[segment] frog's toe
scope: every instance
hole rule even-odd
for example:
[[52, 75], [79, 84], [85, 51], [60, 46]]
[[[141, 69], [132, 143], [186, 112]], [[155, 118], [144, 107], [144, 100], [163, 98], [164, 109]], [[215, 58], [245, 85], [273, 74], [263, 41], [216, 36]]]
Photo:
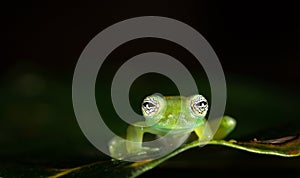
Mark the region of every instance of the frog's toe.
[[108, 144], [110, 155], [112, 157], [115, 159], [121, 160], [128, 159], [134, 160], [137, 159], [137, 160], [141, 159], [145, 159], [149, 157], [151, 157], [151, 155], [157, 154], [160, 149], [155, 147], [141, 147], [137, 149], [128, 151], [126, 147], [126, 140], [119, 137], [113, 137]]
[[134, 161], [137, 160], [149, 159], [150, 158], [157, 157], [154, 155], [158, 155], [160, 152], [160, 148], [146, 147], [141, 147], [140, 149], [133, 151], [132, 151], [126, 155], [126, 158]]
[[145, 147], [141, 147], [141, 148], [134, 150], [129, 151], [129, 154], [132, 155], [141, 155], [148, 154], [152, 152], [156, 152], [160, 150], [159, 148]]
[[114, 137], [113, 140], [112, 138], [108, 144], [110, 155], [112, 157], [117, 159], [121, 159], [127, 155], [128, 154], [126, 148], [126, 140], [119, 137]]
[[147, 147], [142, 147], [142, 151], [149, 152], [155, 152], [161, 150], [159, 148]]

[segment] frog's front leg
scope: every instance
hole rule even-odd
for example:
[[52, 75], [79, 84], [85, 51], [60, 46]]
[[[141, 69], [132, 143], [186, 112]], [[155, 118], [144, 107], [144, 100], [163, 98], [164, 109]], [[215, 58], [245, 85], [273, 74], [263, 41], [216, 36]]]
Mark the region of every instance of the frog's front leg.
[[217, 140], [223, 139], [224, 138], [234, 129], [236, 125], [236, 121], [232, 117], [226, 116], [225, 115], [222, 119], [219, 127], [214, 135], [213, 134], [208, 124], [205, 123], [195, 128], [195, 130], [194, 130], [200, 141], [208, 141], [212, 139]]
[[150, 148], [144, 147], [142, 146], [144, 133], [149, 133], [159, 135], [163, 134], [162, 133], [154, 129], [152, 128], [154, 127], [147, 126], [145, 122], [139, 122], [132, 125], [130, 125], [127, 130], [126, 143], [126, 148], [129, 154], [134, 153], [145, 150]]

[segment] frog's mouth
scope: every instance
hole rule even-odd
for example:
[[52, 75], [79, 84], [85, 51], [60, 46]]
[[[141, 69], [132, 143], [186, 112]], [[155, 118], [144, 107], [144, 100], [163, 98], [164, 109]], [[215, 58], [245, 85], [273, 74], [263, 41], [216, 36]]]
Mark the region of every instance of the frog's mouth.
[[197, 120], [193, 118], [187, 117], [184, 113], [180, 113], [177, 115], [171, 114], [166, 117], [162, 118], [154, 127], [162, 131], [167, 132], [185, 132], [189, 131], [194, 130], [194, 128], [198, 126]]
[[180, 113], [177, 118], [176, 120], [176, 124], [174, 125], [176, 125], [175, 129], [187, 129], [194, 128], [198, 126], [203, 123], [203, 118], [199, 119], [201, 118], [196, 118], [189, 116], [185, 115], [187, 114], [181, 113]]
[[166, 134], [180, 134], [189, 133], [193, 131], [195, 129], [193, 128], [164, 128], [156, 127], [155, 129]]

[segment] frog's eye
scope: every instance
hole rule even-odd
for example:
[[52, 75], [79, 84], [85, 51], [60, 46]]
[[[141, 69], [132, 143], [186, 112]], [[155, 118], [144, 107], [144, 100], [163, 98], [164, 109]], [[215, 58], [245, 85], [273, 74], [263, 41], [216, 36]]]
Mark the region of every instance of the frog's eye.
[[208, 103], [206, 99], [201, 95], [196, 95], [191, 97], [190, 107], [193, 113], [197, 116], [204, 117], [206, 114], [208, 110]]
[[159, 96], [155, 96], [157, 95], [153, 96], [149, 96], [145, 98], [142, 104], [142, 111], [145, 117], [146, 116], [153, 116], [157, 114], [158, 114], [162, 104], [160, 100], [161, 100], [163, 99]]

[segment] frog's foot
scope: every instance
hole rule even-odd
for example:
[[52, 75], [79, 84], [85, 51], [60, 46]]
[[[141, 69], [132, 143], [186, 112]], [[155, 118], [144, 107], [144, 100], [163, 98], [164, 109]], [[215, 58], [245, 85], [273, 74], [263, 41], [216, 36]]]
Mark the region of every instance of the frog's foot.
[[160, 150], [159, 148], [146, 147], [143, 147], [139, 148], [139, 149], [132, 152], [129, 154], [136, 155], [140, 155], [138, 156], [143, 155], [148, 155], [154, 152], [156, 152]]
[[160, 154], [160, 148], [146, 147], [140, 147], [140, 148], [130, 152], [130, 153], [127, 154], [124, 158], [128, 159], [132, 161], [135, 161], [146, 160], [150, 158], [157, 157], [155, 156]]
[[112, 138], [108, 144], [110, 155], [112, 157], [116, 159], [121, 159], [128, 154], [126, 147], [126, 140], [120, 137], [115, 137], [113, 138]]
[[136, 160], [146, 159], [150, 157], [155, 154], [159, 153], [160, 148], [146, 147], [140, 147], [134, 150], [130, 150], [128, 151], [126, 147], [126, 140], [120, 137], [114, 137], [109, 143], [108, 145], [109, 147], [110, 156], [114, 158], [114, 159], [123, 160], [125, 159]]

